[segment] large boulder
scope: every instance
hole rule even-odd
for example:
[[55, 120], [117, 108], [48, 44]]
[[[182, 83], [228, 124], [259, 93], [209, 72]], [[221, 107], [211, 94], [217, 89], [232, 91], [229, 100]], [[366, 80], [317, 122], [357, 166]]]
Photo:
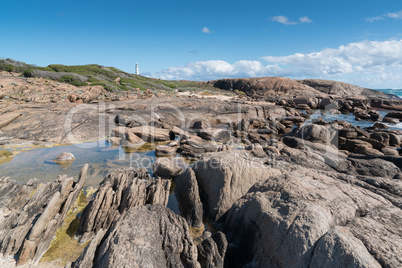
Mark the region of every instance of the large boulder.
[[191, 238], [188, 225], [183, 218], [175, 214], [170, 210], [160, 205], [148, 205], [129, 209], [102, 239], [95, 239], [91, 241], [84, 252], [72, 266], [73, 267], [101, 267], [192, 267], [199, 268], [201, 267], [197, 260], [197, 248], [194, 244]]
[[182, 217], [184, 217], [189, 225], [198, 228], [202, 227], [203, 221], [203, 206], [201, 202], [199, 194], [199, 190], [196, 178], [194, 171], [190, 168], [188, 168], [175, 178], [175, 183], [176, 187], [175, 187], [174, 191], [179, 204], [179, 208]]
[[331, 136], [329, 131], [325, 126], [314, 124], [308, 124], [301, 127], [296, 134], [296, 137], [313, 142], [317, 142], [326, 144], [330, 142], [331, 140]]
[[201, 198], [206, 208], [206, 212], [208, 216], [212, 221], [216, 221], [227, 212], [235, 201], [246, 193], [252, 185], [261, 180], [268, 178], [269, 176], [281, 174], [280, 170], [264, 165], [263, 159], [258, 159], [254, 157], [247, 151], [229, 151], [225, 152], [212, 154], [199, 161], [194, 164], [193, 169], [196, 175], [201, 194]]
[[[231, 246], [227, 253], [226, 259], [228, 267], [242, 267], [246, 266], [259, 267], [362, 267], [398, 267], [402, 265], [402, 238], [399, 234], [402, 230], [400, 225], [402, 210], [377, 194], [363, 188], [349, 184], [357, 179], [352, 176], [345, 177], [335, 173], [318, 172], [311, 169], [299, 168], [281, 176], [272, 176], [268, 179], [253, 186], [246, 195], [239, 199], [229, 210], [224, 226], [224, 230]], [[358, 185], [365, 185], [361, 181]]]

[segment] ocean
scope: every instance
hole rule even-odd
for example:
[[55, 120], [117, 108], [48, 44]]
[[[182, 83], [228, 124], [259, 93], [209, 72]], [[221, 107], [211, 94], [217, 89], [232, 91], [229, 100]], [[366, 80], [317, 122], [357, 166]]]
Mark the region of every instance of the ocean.
[[402, 89], [376, 89], [374, 90], [385, 92], [383, 93], [392, 94], [398, 96], [402, 98]]

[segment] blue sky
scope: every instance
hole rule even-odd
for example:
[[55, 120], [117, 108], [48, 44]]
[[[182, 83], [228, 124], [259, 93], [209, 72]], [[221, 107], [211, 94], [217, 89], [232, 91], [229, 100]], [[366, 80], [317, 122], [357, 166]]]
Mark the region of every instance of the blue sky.
[[283, 76], [294, 78], [318, 78], [339, 80], [373, 88], [402, 88], [402, 2], [393, 0], [313, 1], [288, 0], [262, 1], [200, 1], [196, 0], [162, 1], [151, 0], [145, 1], [83, 1], [26, 1], [2, 0], [0, 4], [0, 57], [14, 59], [43, 66], [56, 63], [70, 65], [94, 63], [109, 66], [114, 66], [128, 72], [134, 72], [135, 62], [139, 63], [141, 73], [148, 76], [171, 79], [206, 80], [228, 77]]

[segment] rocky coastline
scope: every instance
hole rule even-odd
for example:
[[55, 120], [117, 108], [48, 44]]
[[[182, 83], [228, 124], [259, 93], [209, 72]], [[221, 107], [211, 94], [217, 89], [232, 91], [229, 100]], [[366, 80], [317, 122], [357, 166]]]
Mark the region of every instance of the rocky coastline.
[[[83, 193], [88, 165], [84, 166], [78, 179], [61, 175], [53, 182], [44, 184], [35, 178], [22, 185], [0, 173], [0, 267], [12, 267], [155, 267], [402, 267], [402, 132], [391, 127], [402, 121], [402, 100], [395, 96], [339, 82], [320, 80], [293, 80], [285, 78], [225, 79], [207, 82], [215, 87], [228, 91], [231, 95], [174, 94], [169, 96], [147, 92], [128, 93], [118, 98], [102, 88], [89, 87], [77, 89], [69, 85], [63, 92], [62, 85], [43, 85], [39, 77], [26, 79], [2, 73], [0, 93], [0, 145], [31, 144], [42, 145], [71, 144], [106, 138], [110, 143], [134, 150], [148, 143], [165, 142], [155, 148], [156, 161], [151, 174], [142, 168], [111, 169], [80, 213], [76, 205]], [[65, 263], [41, 260], [51, 248], [70, 211], [77, 215], [67, 228], [70, 240], [83, 248]], [[352, 114], [357, 121], [370, 121], [373, 125], [364, 129], [342, 120], [329, 120], [325, 115]], [[171, 192], [177, 197], [180, 215], [167, 208]], [[311, 114], [320, 110], [319, 118], [311, 119]], [[388, 110], [385, 116], [380, 116], [379, 109]]]

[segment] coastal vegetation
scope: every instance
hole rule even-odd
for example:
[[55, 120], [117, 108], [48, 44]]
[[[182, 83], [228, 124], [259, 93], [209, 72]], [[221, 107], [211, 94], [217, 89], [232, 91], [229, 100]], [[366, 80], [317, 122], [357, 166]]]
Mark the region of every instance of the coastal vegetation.
[[144, 91], [148, 89], [155, 90], [172, 91], [177, 89], [181, 91], [209, 91], [215, 93], [227, 94], [228, 92], [217, 88], [205, 82], [189, 81], [173, 81], [150, 78], [145, 76], [132, 74], [125, 72], [114, 67], [107, 67], [95, 64], [66, 66], [68, 65], [53, 64], [45, 67], [36, 66], [32, 64], [28, 64], [10, 59], [2, 59], [0, 62], [0, 71], [20, 73], [22, 77], [41, 77], [57, 81], [71, 84], [75, 86], [94, 86], [99, 85], [103, 87], [107, 90], [113, 92], [119, 91], [140, 90]]

